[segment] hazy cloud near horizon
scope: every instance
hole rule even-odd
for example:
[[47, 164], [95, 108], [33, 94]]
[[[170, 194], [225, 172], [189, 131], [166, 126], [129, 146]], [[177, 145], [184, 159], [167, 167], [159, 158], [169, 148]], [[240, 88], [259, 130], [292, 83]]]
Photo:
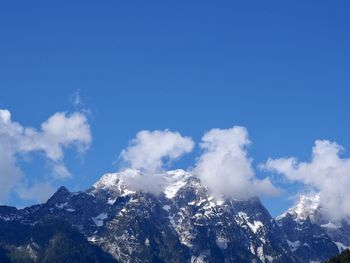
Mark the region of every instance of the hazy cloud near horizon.
[[[40, 130], [30, 127], [25, 127], [16, 122], [12, 121], [10, 111], [4, 109], [0, 109], [0, 177], [1, 181], [0, 190], [0, 200], [4, 200], [11, 191], [15, 190], [20, 197], [24, 199], [32, 199], [42, 201], [46, 198], [31, 191], [39, 188], [36, 185], [43, 185], [43, 182], [39, 183], [27, 183], [30, 181], [17, 165], [17, 161], [18, 155], [23, 155], [35, 152], [39, 152], [43, 154], [49, 162], [52, 169], [52, 176], [57, 179], [66, 178], [72, 176], [64, 164], [64, 150], [72, 146], [81, 154], [90, 146], [92, 139], [90, 128], [87, 118], [83, 113], [77, 112], [70, 114], [62, 112], [57, 112], [41, 124]], [[49, 194], [50, 186], [50, 182], [45, 182], [45, 193]]]

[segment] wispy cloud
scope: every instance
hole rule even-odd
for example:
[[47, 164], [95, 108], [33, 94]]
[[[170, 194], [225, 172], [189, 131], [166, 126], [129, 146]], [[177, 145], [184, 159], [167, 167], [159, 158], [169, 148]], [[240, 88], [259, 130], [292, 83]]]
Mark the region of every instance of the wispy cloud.
[[81, 90], [79, 89], [75, 91], [71, 96], [70, 100], [73, 106], [75, 107], [79, 107], [83, 106], [83, 101], [81, 95]]

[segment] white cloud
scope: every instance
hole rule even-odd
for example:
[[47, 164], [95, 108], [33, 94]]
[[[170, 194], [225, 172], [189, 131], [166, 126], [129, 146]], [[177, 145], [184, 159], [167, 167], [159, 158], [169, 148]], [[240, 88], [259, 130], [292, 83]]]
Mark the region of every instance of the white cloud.
[[2, 148], [2, 144], [1, 143], [0, 154], [0, 202], [6, 199], [6, 198], [10, 191], [14, 186], [21, 178], [22, 177], [22, 173], [19, 168], [16, 167], [15, 160], [14, 156], [8, 152], [8, 148]]
[[21, 199], [26, 200], [33, 200], [42, 203], [47, 202], [48, 198], [52, 196], [56, 189], [48, 182], [37, 182], [30, 186], [22, 185], [18, 186], [16, 190], [16, 191]]
[[130, 169], [125, 169], [118, 173], [124, 181], [127, 182], [129, 189], [135, 191], [139, 191], [139, 190], [150, 193], [156, 194], [156, 195], [161, 193], [164, 189], [167, 183], [167, 181], [166, 181], [163, 173], [142, 173], [138, 170]]
[[92, 139], [89, 125], [85, 115], [78, 112], [70, 114], [60, 112], [55, 114], [42, 124], [40, 130], [30, 127], [24, 127], [18, 123], [11, 120], [11, 113], [6, 109], [0, 111], [0, 179], [2, 183], [0, 187], [1, 192], [0, 196], [0, 200], [4, 199], [7, 195], [21, 179], [24, 175], [16, 164], [17, 156], [23, 154], [34, 152], [42, 152], [53, 164], [53, 173], [58, 177], [63, 178], [71, 175], [63, 163], [64, 155], [64, 149], [74, 146], [79, 153], [83, 153], [90, 145]]
[[279, 193], [278, 189], [274, 187], [268, 178], [261, 180], [256, 177], [252, 165], [252, 160], [248, 156], [246, 147], [250, 144], [247, 130], [243, 127], [236, 126], [229, 129], [213, 129], [203, 135], [201, 146], [203, 153], [199, 158], [194, 169], [194, 173], [201, 179], [202, 183], [210, 189], [214, 195], [223, 195], [227, 198], [232, 198], [243, 199], [252, 197], [258, 195], [275, 195]]
[[158, 174], [163, 172], [164, 166], [179, 158], [184, 154], [193, 151], [194, 143], [190, 137], [185, 137], [178, 133], [167, 130], [161, 131], [160, 130], [152, 131], [143, 130], [137, 133], [136, 137], [132, 140], [127, 148], [121, 152], [120, 156], [128, 168], [134, 169], [140, 171], [140, 172], [136, 174], [127, 169], [123, 172], [129, 175], [124, 177], [128, 179], [129, 183], [136, 188], [154, 193], [157, 193], [161, 191], [162, 181], [161, 183], [162, 178]]
[[147, 173], [153, 173], [161, 171], [165, 162], [170, 162], [180, 157], [185, 153], [191, 152], [194, 146], [192, 139], [188, 137], [184, 137], [177, 132], [173, 132], [168, 130], [160, 131], [161, 130], [151, 131], [144, 130], [137, 133], [136, 138], [133, 139], [127, 149], [122, 151], [121, 157], [131, 168], [140, 170]]
[[290, 180], [300, 182], [315, 189], [315, 190], [320, 192], [320, 200], [324, 213], [332, 219], [337, 220], [350, 216], [350, 158], [343, 158], [339, 155], [343, 149], [341, 146], [336, 143], [325, 140], [317, 140], [312, 150], [312, 159], [308, 162], [300, 162], [295, 158], [291, 158], [269, 159], [264, 166], [264, 168], [281, 174]]
[[38, 151], [44, 151], [48, 158], [54, 161], [62, 160], [63, 156], [63, 150], [71, 145], [75, 146], [78, 151], [82, 154], [89, 146], [92, 139], [89, 125], [86, 116], [83, 114], [78, 112], [68, 115], [65, 113], [60, 112], [53, 115], [45, 122], [41, 126], [41, 131], [37, 131], [32, 128], [25, 128], [22, 137], [23, 141], [19, 145], [19, 150], [23, 152]]

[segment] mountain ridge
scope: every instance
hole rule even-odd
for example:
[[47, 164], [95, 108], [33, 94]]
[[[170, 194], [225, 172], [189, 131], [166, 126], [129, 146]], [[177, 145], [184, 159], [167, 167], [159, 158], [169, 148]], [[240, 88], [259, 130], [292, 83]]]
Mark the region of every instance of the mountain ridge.
[[[101, 248], [120, 262], [265, 262], [320, 262], [338, 253], [338, 248], [324, 228], [310, 221], [309, 213], [314, 212], [319, 208], [311, 205], [311, 211], [304, 211], [308, 216], [301, 217], [289, 210], [284, 215], [273, 219], [257, 197], [240, 200], [235, 200], [212, 196], [206, 187], [201, 184], [200, 180], [187, 171], [179, 169], [163, 173], [161, 182], [162, 190], [153, 194], [130, 185], [126, 174], [120, 173], [105, 174], [86, 191], [72, 192], [61, 186], [46, 203], [22, 209], [18, 209], [4, 206], [0, 207], [0, 220], [34, 226], [43, 217], [50, 215], [66, 221], [77, 229], [91, 243]], [[326, 244], [326, 251], [314, 251], [315, 256], [308, 257], [300, 243], [307, 234], [297, 230], [304, 224], [305, 229], [315, 233], [324, 235], [320, 240]], [[319, 239], [311, 238], [309, 247]], [[132, 174], [137, 175], [139, 171], [127, 171]], [[293, 232], [287, 229], [293, 225]], [[305, 198], [304, 203], [310, 203]]]

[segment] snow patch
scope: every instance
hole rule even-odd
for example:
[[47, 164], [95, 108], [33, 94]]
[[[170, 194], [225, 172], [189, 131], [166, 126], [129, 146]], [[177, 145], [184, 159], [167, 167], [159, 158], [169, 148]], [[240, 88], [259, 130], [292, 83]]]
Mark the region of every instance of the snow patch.
[[263, 248], [264, 247], [260, 246], [257, 248], [257, 255], [260, 260], [264, 263], [265, 263], [265, 258]]
[[223, 250], [225, 250], [227, 248], [227, 244], [228, 242], [226, 238], [221, 236], [217, 236], [216, 241], [216, 245]]
[[144, 242], [145, 246], [149, 246], [150, 244], [150, 242], [148, 238], [146, 238]]
[[94, 222], [97, 227], [100, 227], [104, 225], [104, 220], [107, 219], [107, 213], [102, 213], [97, 216], [96, 217], [92, 217], [93, 222]]
[[185, 170], [177, 169], [179, 170], [169, 171], [166, 174], [166, 178], [167, 182], [165, 187], [164, 189], [164, 193], [166, 197], [170, 199], [175, 197], [177, 192], [184, 186], [186, 185], [186, 180], [189, 175], [190, 174], [184, 171]]
[[92, 237], [88, 237], [88, 241], [94, 243], [96, 243], [98, 240], [96, 236], [90, 236]]
[[60, 209], [63, 209], [67, 204], [67, 202], [59, 204], [55, 204], [56, 207]]
[[162, 208], [165, 210], [169, 212], [169, 210], [172, 208], [168, 205], [164, 205]]
[[255, 221], [254, 219], [253, 224], [247, 221], [247, 224], [250, 228], [255, 235], [259, 229], [259, 228], [263, 227], [263, 223], [260, 221]]
[[300, 241], [296, 240], [298, 241], [293, 241], [287, 240], [287, 242], [292, 252], [295, 252], [300, 246]]
[[117, 199], [118, 198], [110, 198], [107, 200], [107, 204], [112, 205], [114, 204]]
[[128, 189], [121, 189], [122, 195], [120, 196], [126, 196], [132, 194], [134, 194], [136, 192]]

